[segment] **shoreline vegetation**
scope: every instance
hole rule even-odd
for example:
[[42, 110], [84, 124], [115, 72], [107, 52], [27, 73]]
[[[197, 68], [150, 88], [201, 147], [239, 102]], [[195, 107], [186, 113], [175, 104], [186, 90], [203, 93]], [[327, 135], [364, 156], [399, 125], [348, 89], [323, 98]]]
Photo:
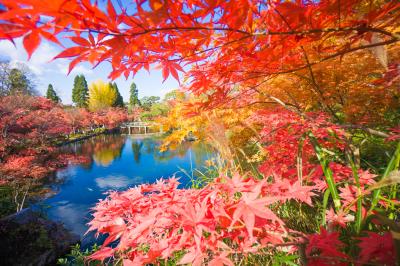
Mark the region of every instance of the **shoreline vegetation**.
[[61, 146], [69, 144], [83, 140], [103, 134], [107, 134], [113, 132], [104, 128], [101, 128], [93, 130], [93, 132], [84, 133], [80, 133], [69, 135], [62, 141], [55, 141], [55, 145], [57, 146]]

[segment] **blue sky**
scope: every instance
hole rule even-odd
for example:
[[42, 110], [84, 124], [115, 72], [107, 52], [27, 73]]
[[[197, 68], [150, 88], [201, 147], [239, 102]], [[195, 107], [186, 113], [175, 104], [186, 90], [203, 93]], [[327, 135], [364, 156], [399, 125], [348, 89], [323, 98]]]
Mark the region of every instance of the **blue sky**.
[[[15, 40], [16, 48], [10, 41], [0, 41], [0, 58], [10, 60], [11, 64], [19, 63], [23, 63], [27, 65], [36, 76], [36, 88], [42, 96], [45, 94], [48, 84], [51, 83], [61, 98], [64, 104], [68, 104], [72, 103], [71, 99], [71, 95], [74, 77], [78, 74], [84, 74], [88, 83], [101, 79], [108, 82], [107, 77], [111, 70], [109, 63], [102, 63], [94, 69], [87, 63], [81, 63], [67, 76], [69, 60], [65, 59], [58, 59], [51, 61], [53, 57], [61, 51], [60, 48], [53, 44], [43, 40], [40, 46], [27, 62], [27, 54], [23, 48], [22, 43], [22, 39]], [[161, 98], [168, 92], [179, 87], [178, 82], [170, 76], [163, 84], [161, 71], [157, 70], [151, 70], [149, 74], [146, 70], [140, 70], [133, 79], [131, 75], [127, 81], [123, 76], [115, 80], [118, 86], [120, 92], [126, 103], [129, 98], [129, 86], [134, 80], [139, 90], [139, 97], [150, 96], [160, 96]]]

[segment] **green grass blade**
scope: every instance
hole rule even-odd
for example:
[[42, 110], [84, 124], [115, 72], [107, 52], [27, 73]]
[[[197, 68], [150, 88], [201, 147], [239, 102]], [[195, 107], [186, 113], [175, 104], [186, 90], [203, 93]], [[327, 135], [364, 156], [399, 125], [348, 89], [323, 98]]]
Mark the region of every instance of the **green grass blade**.
[[[391, 172], [398, 167], [400, 159], [400, 142], [399, 142], [395, 151], [388, 165], [385, 170], [384, 174], [382, 176], [381, 180], [387, 177], [390, 173]], [[368, 212], [368, 214], [370, 214], [376, 206], [379, 200], [381, 190], [380, 188], [375, 190], [374, 190], [370, 208]]]
[[326, 226], [326, 214], [328, 202], [330, 194], [330, 190], [329, 189], [325, 191], [323, 198], [323, 203], [322, 216], [322, 220], [321, 222], [322, 226]]
[[323, 171], [329, 191], [332, 196], [334, 204], [336, 211], [340, 210], [341, 204], [340, 199], [336, 185], [334, 180], [332, 171], [329, 167], [329, 161], [326, 157], [325, 154], [322, 149], [314, 135], [310, 132], [309, 134], [309, 138], [313, 146]]
[[350, 163], [352, 169], [352, 173], [354, 178], [356, 182], [357, 190], [357, 205], [355, 221], [355, 225], [356, 233], [359, 234], [361, 230], [362, 224], [362, 197], [361, 190], [357, 168], [352, 157], [348, 152], [347, 154], [348, 160]]

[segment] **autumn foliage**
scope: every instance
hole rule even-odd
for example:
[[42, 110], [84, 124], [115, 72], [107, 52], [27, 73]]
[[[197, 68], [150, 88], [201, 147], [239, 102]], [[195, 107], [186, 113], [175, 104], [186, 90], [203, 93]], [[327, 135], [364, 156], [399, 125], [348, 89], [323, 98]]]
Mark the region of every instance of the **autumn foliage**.
[[54, 146], [57, 140], [64, 141], [69, 134], [84, 130], [90, 131], [90, 128], [100, 127], [103, 126], [110, 129], [114, 128], [129, 118], [126, 110], [114, 108], [107, 109], [92, 113], [82, 108], [76, 108], [66, 109], [62, 106], [42, 97], [38, 97], [23, 95], [13, 95], [0, 98], [0, 114], [1, 118], [0, 123], [1, 134], [0, 139], [0, 164], [1, 182], [9, 181], [20, 178], [32, 178], [36, 179], [45, 177], [51, 172], [71, 162], [81, 161], [79, 159], [67, 154], [59, 154]]
[[36, 178], [45, 176], [47, 173], [47, 167], [42, 163], [49, 157], [45, 155], [50, 148], [47, 146], [48, 138], [55, 137], [69, 130], [62, 119], [63, 115], [62, 108], [57, 107], [53, 102], [44, 98], [20, 95], [3, 97], [0, 100], [0, 108], [1, 120], [0, 125], [2, 134], [0, 138], [2, 180], [4, 183], [4, 177], [11, 176], [26, 177], [28, 176]]
[[[167, 137], [165, 147], [176, 145], [190, 133], [200, 138], [211, 140], [228, 163], [215, 180], [200, 189], [178, 189], [176, 179], [137, 187], [121, 193], [113, 192], [96, 206], [90, 229], [109, 235], [106, 242], [91, 258], [101, 260], [111, 257], [128, 265], [155, 263], [182, 255], [178, 263], [187, 264], [231, 265], [248, 261], [257, 256], [272, 258], [277, 254], [297, 254], [297, 262], [312, 265], [356, 265], [366, 263], [393, 265], [398, 257], [400, 228], [395, 218], [398, 214], [397, 187], [400, 156], [399, 135], [399, 116], [400, 2], [379, 0], [319, 1], [221, 1], [209, 0], [108, 2], [102, 5], [88, 0], [63, 1], [1, 0], [3, 7], [0, 17], [0, 38], [11, 41], [22, 36], [25, 48], [30, 56], [44, 39], [59, 44], [68, 39], [68, 44], [56, 58], [71, 58], [70, 71], [83, 60], [96, 65], [107, 62], [111, 64], [110, 78], [126, 77], [153, 66], [161, 69], [163, 78], [186, 76], [181, 88], [191, 96], [171, 103], [170, 115], [162, 121], [171, 134]], [[379, 145], [384, 148], [384, 153], [368, 152], [368, 146]], [[238, 157], [246, 160], [250, 165], [237, 166]], [[303, 208], [307, 208], [308, 216], [304, 216]], [[306, 226], [298, 225], [305, 220]]]
[[[94, 219], [90, 222], [91, 230], [109, 234], [103, 245], [107, 244], [119, 239], [118, 245], [114, 248], [105, 248], [91, 256], [92, 260], [112, 256], [118, 252], [124, 260], [124, 265], [141, 265], [153, 262], [158, 259], [166, 259], [172, 257], [174, 253], [183, 250], [189, 251], [180, 259], [179, 264], [187, 264], [200, 265], [205, 262], [211, 265], [233, 265], [232, 261], [227, 257], [231, 254], [238, 253], [245, 255], [251, 252], [256, 252], [271, 245], [283, 243], [283, 238], [286, 234], [282, 221], [266, 206], [282, 201], [286, 198], [268, 197], [265, 192], [269, 189], [269, 185], [265, 181], [259, 181], [252, 179], [244, 180], [237, 174], [233, 179], [224, 177], [202, 189], [176, 189], [179, 183], [177, 179], [159, 180], [155, 185], [142, 185], [122, 193], [111, 193], [110, 198], [96, 205]], [[235, 193], [242, 193], [242, 198], [235, 197]], [[230, 240], [229, 244], [225, 243], [226, 238]]]
[[[285, 224], [273, 211], [280, 204], [293, 200], [313, 206], [314, 186], [303, 186], [298, 180], [291, 184], [285, 180], [279, 179], [272, 183], [251, 178], [244, 178], [235, 173], [232, 178], [222, 176], [202, 189], [176, 189], [179, 184], [178, 179], [159, 180], [156, 184], [139, 186], [123, 192], [111, 192], [108, 198], [102, 201], [94, 208], [95, 212], [89, 229], [108, 235], [101, 250], [92, 255], [88, 258], [102, 260], [108, 257], [115, 257], [123, 261], [123, 265], [143, 265], [173, 257], [182, 250], [186, 251], [177, 264], [208, 265], [234, 265], [232, 254], [238, 262], [248, 255], [266, 254], [281, 250], [285, 247], [290, 247], [289, 252], [296, 252], [302, 245], [307, 244], [306, 254], [311, 265], [325, 265], [326, 257], [331, 258], [328, 264], [345, 265], [340, 259], [351, 260], [342, 250], [346, 245], [340, 241], [338, 232], [328, 232], [322, 227], [320, 233], [307, 236], [299, 232], [286, 228]], [[377, 237], [382, 238], [385, 247], [369, 244], [374, 233], [369, 233], [368, 237], [363, 237], [358, 243], [363, 248], [356, 259], [361, 263], [373, 260], [379, 263], [394, 264], [393, 242], [389, 233]], [[118, 245], [111, 247], [106, 246], [118, 240]], [[332, 219], [332, 223], [340, 220]], [[375, 256], [371, 256], [369, 252], [373, 252]]]

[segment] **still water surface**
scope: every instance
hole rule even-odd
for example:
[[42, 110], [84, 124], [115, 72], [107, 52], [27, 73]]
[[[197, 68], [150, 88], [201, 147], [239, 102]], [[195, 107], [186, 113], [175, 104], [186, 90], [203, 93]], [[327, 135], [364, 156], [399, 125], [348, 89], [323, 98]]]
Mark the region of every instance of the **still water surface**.
[[82, 247], [101, 241], [95, 239], [93, 234], [84, 235], [88, 228], [86, 224], [90, 219], [90, 209], [98, 200], [106, 197], [105, 192], [112, 190], [124, 190], [133, 186], [145, 183], [151, 183], [162, 177], [167, 178], [173, 175], [180, 177], [181, 186], [189, 186], [191, 178], [182, 172], [182, 169], [191, 174], [196, 169], [201, 169], [205, 161], [210, 158], [211, 153], [207, 146], [196, 143], [184, 143], [175, 150], [161, 153], [159, 147], [161, 141], [155, 138], [135, 138], [130, 136], [116, 135], [103, 135], [63, 147], [65, 149], [79, 155], [85, 155], [88, 159], [88, 163], [70, 166], [57, 172], [57, 185], [54, 184], [50, 186], [56, 193], [39, 204], [49, 219], [62, 222], [66, 228], [81, 236]]

